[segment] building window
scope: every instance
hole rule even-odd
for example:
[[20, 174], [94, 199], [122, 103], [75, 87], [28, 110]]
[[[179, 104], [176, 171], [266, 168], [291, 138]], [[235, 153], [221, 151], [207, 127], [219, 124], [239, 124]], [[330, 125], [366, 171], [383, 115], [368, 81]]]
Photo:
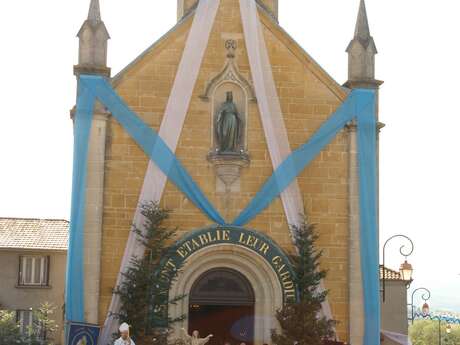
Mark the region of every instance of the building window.
[[48, 286], [49, 280], [49, 256], [20, 256], [19, 275], [19, 286]]
[[34, 314], [31, 307], [29, 310], [17, 310], [16, 312], [17, 318], [17, 322], [20, 327], [20, 331], [23, 335], [27, 335], [29, 336], [33, 334], [40, 340], [44, 340], [43, 328], [42, 324], [37, 322], [37, 320], [34, 316]]
[[33, 329], [33, 314], [32, 310], [18, 310], [17, 313], [17, 319], [18, 323], [20, 326], [21, 333], [25, 335], [30, 335]]

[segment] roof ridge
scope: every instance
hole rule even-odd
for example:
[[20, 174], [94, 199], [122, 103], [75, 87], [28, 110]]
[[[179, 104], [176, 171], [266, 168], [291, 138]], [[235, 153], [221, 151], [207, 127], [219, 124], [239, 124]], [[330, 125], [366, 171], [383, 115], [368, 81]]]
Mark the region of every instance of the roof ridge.
[[384, 269], [384, 270], [393, 272], [394, 273], [400, 274], [401, 273], [397, 271], [382, 265], [383, 264], [378, 265], [380, 266], [380, 268]]
[[2, 217], [0, 220], [0, 249], [16, 249], [57, 250], [67, 250], [68, 246], [70, 226], [68, 220], [57, 219], [23, 218], [8, 218]]
[[69, 221], [65, 219], [59, 218], [44, 218], [26, 217], [0, 217], [0, 220], [28, 220], [47, 221], [63, 221], [69, 223]]

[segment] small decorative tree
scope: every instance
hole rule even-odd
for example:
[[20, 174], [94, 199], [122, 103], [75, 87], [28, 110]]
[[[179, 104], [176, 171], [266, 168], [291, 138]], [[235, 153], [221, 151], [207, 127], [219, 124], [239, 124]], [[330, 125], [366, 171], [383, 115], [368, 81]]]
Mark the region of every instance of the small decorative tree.
[[300, 226], [291, 226], [295, 246], [297, 250], [297, 254], [291, 256], [291, 258], [295, 273], [295, 281], [298, 292], [298, 297], [297, 301], [285, 304], [283, 308], [277, 312], [277, 319], [281, 328], [280, 334], [275, 330], [272, 331], [272, 339], [274, 344], [279, 345], [321, 345], [326, 340], [334, 337], [334, 327], [336, 323], [334, 320], [329, 320], [321, 315], [321, 305], [326, 299], [328, 292], [326, 291], [320, 292], [319, 288], [321, 280], [326, 277], [327, 272], [320, 269], [319, 262], [323, 252], [315, 249], [315, 243], [318, 238], [314, 224], [309, 224], [306, 218]]
[[53, 318], [56, 308], [53, 304], [47, 302], [43, 302], [38, 308], [33, 311], [33, 324], [31, 332], [30, 330], [31, 338], [31, 343], [35, 342], [41, 345], [53, 345], [54, 333], [58, 330], [58, 326], [56, 322]]
[[133, 326], [132, 331], [132, 337], [140, 344], [149, 335], [149, 342], [154, 338], [156, 344], [166, 344], [171, 324], [185, 318], [170, 319], [168, 315], [168, 306], [181, 300], [184, 296], [169, 296], [169, 289], [171, 284], [177, 277], [180, 267], [168, 272], [168, 279], [164, 279], [162, 270], [165, 259], [171, 249], [171, 243], [178, 229], [170, 229], [163, 226], [163, 222], [169, 217], [169, 211], [163, 209], [156, 203], [152, 202], [142, 205], [142, 215], [146, 218], [142, 230], [133, 225], [133, 230], [136, 234], [139, 242], [146, 250], [145, 256], [138, 258], [132, 257], [130, 268], [123, 274], [125, 278], [123, 283], [115, 288], [115, 293], [119, 295], [121, 300], [121, 305], [120, 313], [116, 315], [120, 320]]

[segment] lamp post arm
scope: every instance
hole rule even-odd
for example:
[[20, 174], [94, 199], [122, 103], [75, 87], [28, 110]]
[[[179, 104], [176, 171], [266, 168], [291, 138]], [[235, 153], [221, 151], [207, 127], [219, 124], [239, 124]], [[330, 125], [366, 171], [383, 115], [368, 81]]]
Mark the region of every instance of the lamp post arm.
[[425, 302], [430, 299], [431, 295], [431, 293], [427, 288], [421, 287], [414, 290], [411, 295], [411, 320], [412, 324], [413, 324], [415, 316], [414, 313], [414, 295], [419, 291], [424, 291], [424, 292], [421, 297]]
[[413, 242], [408, 236], [400, 234], [398, 234], [392, 236], [386, 240], [383, 246], [383, 257], [385, 254], [385, 250], [388, 243], [395, 238], [403, 238], [407, 240], [410, 243], [409, 250], [408, 252], [405, 251], [406, 245], [402, 245], [399, 250], [402, 256], [406, 257], [411, 255], [412, 254], [414, 250], [414, 246]]
[[400, 234], [396, 234], [387, 239], [384, 244], [382, 249], [383, 253], [382, 254], [383, 264], [382, 285], [382, 298], [383, 302], [385, 302], [386, 292], [386, 286], [385, 263], [385, 259], [386, 247], [389, 242], [395, 238], [402, 238], [407, 240], [410, 244], [411, 245], [407, 248], [410, 250], [406, 251], [406, 245], [403, 244], [399, 249], [401, 255], [407, 258], [409, 256], [413, 253], [414, 249], [414, 245], [413, 242], [408, 236]]

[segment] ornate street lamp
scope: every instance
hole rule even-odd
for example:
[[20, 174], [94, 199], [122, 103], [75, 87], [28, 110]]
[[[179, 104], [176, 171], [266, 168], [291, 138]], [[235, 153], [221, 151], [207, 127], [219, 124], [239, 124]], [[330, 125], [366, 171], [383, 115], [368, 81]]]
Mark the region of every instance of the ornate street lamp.
[[449, 334], [452, 332], [452, 328], [450, 324], [449, 323], [446, 327], [446, 331], [448, 335]]
[[423, 287], [415, 289], [412, 293], [410, 307], [411, 305], [411, 321], [413, 325], [415, 317], [414, 304], [414, 295], [419, 291], [424, 291], [424, 292], [421, 297], [424, 301], [424, 303], [422, 307], [422, 312], [423, 316], [428, 316], [430, 311], [429, 306], [427, 302], [430, 298], [431, 296], [431, 292], [427, 289]]
[[424, 316], [428, 315], [430, 311], [429, 306], [426, 302], [425, 302], [422, 307], [422, 313]]
[[399, 270], [402, 278], [405, 281], [409, 282], [409, 285], [412, 280], [413, 268], [411, 264], [407, 262], [407, 258], [401, 265]]
[[386, 293], [386, 279], [385, 268], [386, 270], [385, 261], [386, 247], [389, 242], [395, 238], [400, 238], [404, 239], [408, 241], [410, 245], [406, 249], [406, 245], [402, 245], [399, 250], [401, 255], [405, 257], [405, 261], [401, 264], [399, 272], [403, 280], [407, 282], [407, 288], [412, 281], [413, 268], [411, 264], [407, 262], [407, 257], [411, 255], [414, 249], [414, 245], [411, 239], [403, 234], [398, 234], [391, 237], [386, 240], [383, 246], [383, 266], [382, 289], [382, 299], [385, 303]]
[[[439, 328], [438, 332], [439, 337], [438, 344], [441, 345], [442, 345], [442, 337], [441, 326], [441, 322], [443, 321], [441, 317], [438, 320], [439, 324]], [[447, 338], [452, 331], [452, 327], [451, 327], [450, 323], [447, 323], [446, 329], [447, 337], [443, 338], [446, 340], [449, 339]]]

